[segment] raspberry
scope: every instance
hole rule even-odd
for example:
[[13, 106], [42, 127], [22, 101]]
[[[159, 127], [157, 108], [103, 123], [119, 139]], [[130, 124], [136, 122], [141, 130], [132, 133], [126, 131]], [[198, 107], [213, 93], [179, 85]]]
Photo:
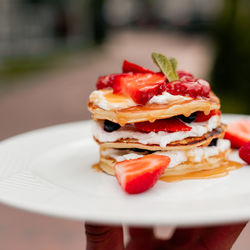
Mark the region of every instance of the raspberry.
[[[206, 81], [198, 79], [192, 79], [188, 76], [184, 76], [181, 80], [174, 81], [172, 82], [168, 82], [166, 85], [166, 91], [173, 95], [176, 95], [189, 96], [193, 98], [200, 97], [209, 97], [209, 94], [211, 89], [209, 85]], [[185, 80], [182, 79], [186, 78], [185, 79]]]
[[239, 150], [239, 154], [240, 158], [247, 162], [249, 165], [250, 163], [250, 141], [248, 142], [242, 146], [241, 147]]
[[114, 81], [116, 77], [122, 76], [129, 75], [129, 73], [127, 74], [113, 74], [102, 76], [99, 77], [97, 82], [96, 85], [96, 86], [98, 90], [100, 89], [109, 88], [113, 88]]

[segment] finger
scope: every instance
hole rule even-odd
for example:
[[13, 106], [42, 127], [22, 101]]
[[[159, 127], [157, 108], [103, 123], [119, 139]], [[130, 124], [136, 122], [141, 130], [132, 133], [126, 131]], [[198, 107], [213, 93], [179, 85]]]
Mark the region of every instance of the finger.
[[150, 250], [157, 249], [158, 242], [156, 238], [154, 236], [153, 229], [151, 228], [146, 228], [133, 227], [129, 228], [130, 241], [129, 242], [127, 245], [126, 250], [136, 250], [141, 249]]
[[170, 226], [155, 226], [153, 230], [154, 232], [155, 237], [158, 239], [163, 240], [167, 240], [171, 238], [172, 238], [173, 235], [176, 227]]
[[211, 250], [227, 250], [231, 249], [234, 243], [244, 228], [246, 224], [247, 223], [242, 223], [240, 224], [229, 225], [223, 226], [211, 227], [207, 228], [204, 230], [196, 244], [195, 244], [193, 249], [198, 250], [204, 250], [202, 249]]
[[85, 227], [87, 242], [87, 250], [98, 250], [109, 249], [120, 250], [124, 250], [123, 239], [123, 234], [122, 227], [98, 225], [90, 224], [85, 223]]
[[163, 244], [164, 248], [162, 249], [171, 249], [185, 250], [190, 249], [194, 250], [190, 247], [192, 246], [197, 242], [203, 229], [201, 228], [181, 228], [177, 229], [170, 240], [164, 242]]
[[129, 233], [131, 237], [142, 238], [146, 238], [144, 237], [150, 238], [154, 238], [153, 230], [152, 228], [148, 228], [134, 227], [130, 227], [129, 229]]

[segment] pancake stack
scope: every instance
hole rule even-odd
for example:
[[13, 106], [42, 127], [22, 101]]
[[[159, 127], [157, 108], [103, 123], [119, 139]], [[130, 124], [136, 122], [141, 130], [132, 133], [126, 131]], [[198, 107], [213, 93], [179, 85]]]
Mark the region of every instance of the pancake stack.
[[211, 90], [210, 85], [204, 80], [196, 78], [190, 73], [183, 71], [177, 71], [177, 60], [169, 59], [161, 54], [153, 53], [152, 57], [162, 72], [155, 72], [124, 60], [123, 73], [100, 76], [97, 82], [97, 90], [93, 91], [89, 98], [88, 108], [92, 115], [95, 125], [93, 133], [94, 139], [100, 146], [100, 157], [99, 166], [105, 172], [111, 175], [115, 174], [114, 167], [117, 162], [139, 158], [149, 154], [164, 155], [169, 156], [172, 161], [161, 176], [181, 176], [186, 174], [220, 167], [225, 160], [230, 150], [230, 141], [223, 139], [226, 127], [221, 121], [220, 102], [218, 98]]

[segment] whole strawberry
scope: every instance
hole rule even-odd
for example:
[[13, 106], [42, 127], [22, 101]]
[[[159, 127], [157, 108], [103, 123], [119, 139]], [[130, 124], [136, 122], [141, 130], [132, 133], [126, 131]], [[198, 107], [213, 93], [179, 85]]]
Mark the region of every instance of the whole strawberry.
[[249, 165], [250, 163], [250, 141], [248, 142], [242, 146], [239, 150], [239, 155], [241, 158], [242, 159], [248, 163]]

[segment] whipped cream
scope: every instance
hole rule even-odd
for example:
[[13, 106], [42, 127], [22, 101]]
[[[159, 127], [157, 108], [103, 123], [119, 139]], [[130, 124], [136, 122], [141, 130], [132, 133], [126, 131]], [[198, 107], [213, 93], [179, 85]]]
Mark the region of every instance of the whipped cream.
[[[225, 139], [218, 139], [217, 144], [216, 146], [206, 147], [201, 147], [193, 149], [186, 151], [177, 150], [165, 151], [158, 151], [153, 153], [153, 154], [158, 155], [164, 155], [170, 157], [171, 160], [169, 165], [168, 168], [172, 168], [176, 166], [189, 160], [193, 162], [200, 162], [203, 158], [207, 159], [210, 157], [218, 155], [219, 153], [224, 152], [230, 148], [230, 141]], [[109, 149], [107, 149], [101, 152], [103, 156], [108, 156], [114, 159], [118, 162], [126, 160], [135, 159], [142, 157], [148, 153], [140, 152], [135, 152], [131, 150]]]
[[189, 100], [193, 99], [191, 97], [187, 97], [179, 95], [173, 95], [167, 92], [164, 92], [160, 95], [154, 96], [150, 99], [148, 103], [151, 104], [155, 103], [158, 104], [166, 104], [166, 103], [175, 101], [180, 100]]
[[208, 121], [202, 122], [194, 122], [186, 125], [193, 128], [189, 131], [182, 131], [169, 133], [164, 131], [146, 133], [140, 132], [132, 125], [126, 125], [118, 130], [109, 133], [104, 130], [103, 122], [96, 122], [93, 133], [96, 139], [101, 142], [114, 142], [120, 139], [127, 139], [125, 138], [137, 139], [139, 143], [146, 145], [149, 144], [155, 144], [164, 147], [168, 144], [172, 142], [184, 139], [190, 137], [199, 137], [209, 132], [210, 132], [218, 126], [220, 121], [220, 116], [212, 116]]
[[[189, 151], [188, 153], [188, 157], [192, 159], [196, 162], [200, 162], [201, 161], [203, 157], [207, 158], [211, 156], [217, 155], [220, 153], [218, 152], [223, 152], [229, 148], [230, 148], [230, 142], [229, 140], [221, 139], [217, 141], [217, 146], [207, 147], [199, 147]], [[204, 150], [205, 149], [207, 150]]]
[[118, 162], [126, 160], [136, 159], [141, 157], [145, 155], [147, 153], [142, 152], [138, 152], [138, 153], [128, 149], [122, 149], [124, 150], [118, 149], [108, 148], [106, 149], [101, 151], [101, 154], [104, 156], [109, 156], [114, 159]]
[[[111, 89], [104, 89], [102, 90], [96, 90], [91, 93], [89, 100], [97, 106], [105, 110], [123, 109], [139, 105], [135, 103], [131, 98], [126, 96], [113, 94], [113, 90]], [[167, 92], [164, 92], [160, 95], [158, 95], [153, 97], [149, 100], [148, 104], [168, 104], [166, 103], [182, 100], [189, 100], [193, 99], [190, 97], [186, 97], [179, 95], [173, 95]]]

